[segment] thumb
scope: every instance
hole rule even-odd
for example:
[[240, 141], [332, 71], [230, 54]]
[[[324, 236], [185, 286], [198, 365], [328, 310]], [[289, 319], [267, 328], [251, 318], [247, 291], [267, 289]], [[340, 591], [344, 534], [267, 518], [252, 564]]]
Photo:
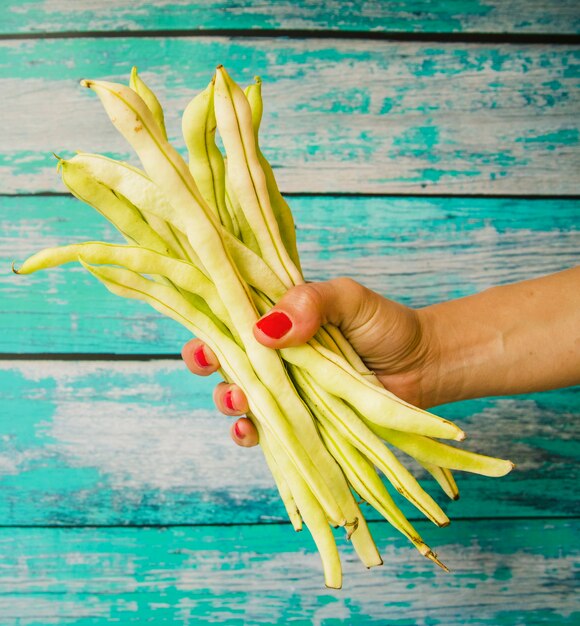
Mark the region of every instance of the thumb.
[[325, 282], [302, 284], [289, 289], [273, 308], [258, 321], [254, 327], [254, 335], [259, 342], [268, 347], [281, 348], [302, 345], [312, 338], [322, 325], [329, 322], [343, 328], [350, 326], [366, 307], [361, 307], [360, 304], [366, 294], [373, 294], [357, 282], [347, 278], [340, 278]]

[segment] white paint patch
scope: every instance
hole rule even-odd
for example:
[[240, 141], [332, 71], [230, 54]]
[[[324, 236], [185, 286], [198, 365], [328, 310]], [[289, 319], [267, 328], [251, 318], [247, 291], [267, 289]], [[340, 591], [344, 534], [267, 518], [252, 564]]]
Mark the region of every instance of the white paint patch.
[[527, 399], [500, 398], [482, 412], [471, 415], [465, 425], [467, 432], [474, 434], [465, 443], [466, 448], [510, 459], [517, 464], [517, 472], [540, 470], [553, 455], [553, 451], [543, 451], [541, 441], [551, 442], [560, 441], [574, 442], [580, 439], [580, 415], [576, 412], [553, 411], [539, 406], [535, 401]]
[[[448, 543], [440, 546], [440, 555], [453, 571], [451, 575], [438, 571], [432, 563], [415, 553], [398, 539], [386, 546], [378, 545], [384, 560], [383, 567], [365, 570], [350, 547], [339, 541], [344, 573], [344, 588], [339, 592], [324, 589], [319, 556], [314, 551], [296, 550], [293, 540], [287, 550], [275, 550], [271, 555], [251, 547], [241, 533], [240, 540], [215, 551], [191, 552], [191, 558], [179, 568], [159, 569], [152, 572], [156, 579], [166, 581], [169, 575], [179, 590], [193, 594], [208, 587], [212, 596], [228, 598], [212, 616], [215, 623], [225, 623], [228, 619], [241, 618], [246, 623], [281, 623], [288, 614], [288, 602], [292, 597], [294, 613], [308, 617], [309, 623], [322, 625], [325, 621], [334, 619], [356, 624], [359, 614], [386, 623], [400, 614], [417, 626], [427, 626], [437, 619], [446, 624], [463, 624], [469, 606], [477, 607], [478, 617], [485, 623], [493, 624], [497, 613], [505, 611], [507, 601], [510, 611], [523, 615], [551, 606], [555, 613], [567, 617], [573, 610], [570, 596], [574, 565], [574, 557], [544, 557], [537, 548], [533, 553], [527, 550], [510, 551], [496, 550], [502, 542], [501, 536], [484, 549], [475, 538], [468, 544]], [[497, 526], [499, 536], [503, 532], [507, 541], [519, 530], [509, 522], [505, 527]], [[196, 602], [193, 596], [183, 607], [193, 612]], [[264, 536], [263, 541], [271, 549], [272, 543]], [[242, 594], [242, 599], [236, 599], [236, 593]]]
[[[21, 472], [42, 457], [60, 457], [64, 465], [75, 468], [95, 468], [110, 488], [139, 491], [152, 489], [209, 495], [216, 492], [227, 493], [232, 500], [252, 499], [252, 490], [273, 487], [273, 482], [259, 448], [252, 450], [243, 449], [233, 444], [228, 433], [232, 420], [215, 410], [195, 409], [195, 403], [209, 404], [210, 385], [184, 372], [185, 366], [180, 362], [52, 362], [24, 361], [15, 363], [0, 362], [0, 369], [18, 369], [26, 379], [35, 382], [51, 381], [50, 400], [55, 409], [50, 421], [37, 424], [37, 435], [47, 441], [42, 448], [0, 457], [0, 466], [6, 474]], [[168, 384], [164, 387], [155, 379], [162, 375]], [[189, 393], [183, 382], [190, 383]]]
[[[441, 192], [520, 193], [577, 193], [576, 175], [578, 159], [573, 149], [563, 141], [521, 141], [576, 128], [576, 102], [567, 95], [573, 88], [573, 78], [566, 76], [567, 57], [545, 48], [516, 47], [502, 59], [501, 70], [495, 70], [489, 50], [480, 44], [461, 44], [462, 54], [429, 55], [430, 43], [354, 41], [339, 44], [322, 40], [281, 40], [243, 39], [235, 48], [265, 58], [265, 71], [276, 79], [263, 85], [268, 107], [263, 124], [268, 154], [273, 155], [281, 188], [286, 191], [425, 192], [423, 185]], [[0, 118], [4, 123], [3, 140], [11, 149], [1, 176], [5, 191], [51, 189], [62, 189], [53, 169], [41, 155], [27, 167], [22, 162], [32, 154], [43, 155], [54, 149], [69, 151], [89, 148], [94, 152], [113, 151], [125, 158], [129, 151], [100, 110], [99, 104], [72, 81], [38, 77], [13, 76], [0, 80], [0, 91], [9, 105], [0, 108]], [[188, 65], [169, 66], [155, 54], [148, 69], [162, 84], [157, 92], [167, 107], [170, 139], [183, 149], [177, 122], [184, 103], [182, 92], [187, 88], [191, 94], [206, 83], [212, 72], [199, 61], [199, 51], [211, 43], [217, 55], [229, 53], [230, 38], [197, 38], [184, 46], [191, 46]], [[95, 49], [93, 71], [102, 79], [127, 81], [130, 63], [113, 65]], [[120, 38], [115, 45], [118, 58], [129, 58], [135, 54], [135, 40]], [[430, 145], [416, 133], [425, 127], [437, 130], [437, 140]], [[541, 85], [556, 79], [561, 86], [554, 92]], [[251, 72], [237, 72], [237, 80], [251, 80]], [[115, 11], [115, 28], [123, 28], [122, 15]], [[436, 69], [425, 72], [423, 66], [427, 57]], [[144, 38], [140, 54], [147, 56], [147, 45]], [[546, 115], [548, 98], [555, 101]], [[328, 49], [340, 53], [329, 58]], [[8, 42], [17, 49], [21, 42]], [[500, 76], [502, 87], [494, 86]], [[357, 96], [364, 104], [357, 108]], [[384, 112], [385, 102], [392, 108]]]
[[[73, 385], [81, 383], [85, 384], [96, 378], [104, 376], [110, 377], [114, 374], [118, 376], [120, 386], [122, 377], [139, 377], [144, 381], [154, 380], [155, 375], [159, 373], [168, 374], [178, 374], [184, 371], [185, 365], [180, 361], [152, 361], [148, 362], [132, 361], [73, 361], [49, 360], [45, 361], [25, 360], [14, 362], [4, 360], [0, 362], [0, 371], [17, 371], [24, 379], [34, 382], [39, 382], [47, 378], [53, 379], [57, 388], [63, 393], [66, 389], [69, 393]], [[147, 395], [153, 395], [160, 387], [147, 387]], [[101, 389], [95, 390], [93, 384], [93, 393], [102, 393]], [[108, 391], [113, 392], [112, 388]]]
[[235, 494], [240, 492], [240, 477], [237, 462], [252, 476], [252, 487], [268, 487], [273, 484], [257, 454], [237, 451], [228, 434], [230, 420], [213, 412], [199, 410], [186, 413], [174, 409], [169, 402], [165, 407], [146, 407], [134, 402], [77, 402], [59, 406], [45, 434], [56, 440], [55, 449], [71, 467], [96, 467], [113, 489], [142, 489], [178, 490], [184, 493], [226, 491]]
[[[14, 450], [9, 441], [3, 444], [4, 452], [0, 457], [0, 475], [15, 475], [47, 459], [61, 458], [60, 464], [76, 468], [95, 468], [111, 488], [141, 491], [145, 489], [206, 493], [224, 492], [235, 499], [252, 499], [252, 490], [273, 487], [272, 479], [259, 450], [240, 449], [231, 442], [228, 432], [232, 421], [215, 410], [194, 408], [209, 405], [212, 382], [188, 376], [181, 362], [44, 362], [34, 361], [13, 363], [1, 361], [0, 370], [18, 370], [24, 378], [41, 386], [31, 388], [29, 397], [54, 404], [55, 409], [50, 421], [37, 425], [38, 436], [45, 440], [43, 447]], [[523, 398], [496, 399], [482, 411], [469, 416], [464, 426], [469, 435], [464, 448], [512, 459], [522, 472], [540, 469], [553, 453], [543, 449], [540, 441], [573, 440], [578, 437], [577, 414], [539, 406], [534, 400]], [[43, 381], [50, 381], [45, 390]], [[445, 409], [436, 412], [445, 416]]]
[[[488, 227], [483, 234], [477, 230], [458, 241], [447, 236], [441, 240], [402, 242], [389, 240], [369, 242], [357, 248], [357, 256], [352, 255], [352, 246], [346, 242], [347, 234], [338, 236], [346, 243], [323, 247], [319, 243], [309, 242], [301, 246], [304, 267], [308, 267], [308, 278], [314, 280], [340, 276], [351, 276], [372, 289], [395, 298], [407, 297], [416, 301], [418, 292], [421, 296], [437, 294], [442, 300], [447, 292], [466, 291], [466, 286], [474, 292], [496, 285], [519, 281], [574, 266], [577, 262], [580, 231], [532, 231], [525, 229], [509, 231], [499, 235], [494, 228]], [[418, 305], [426, 303], [414, 302]]]
[[20, 459], [16, 457], [12, 452], [10, 455], [0, 455], [0, 477], [8, 475], [16, 475], [18, 472], [18, 468], [20, 464]]

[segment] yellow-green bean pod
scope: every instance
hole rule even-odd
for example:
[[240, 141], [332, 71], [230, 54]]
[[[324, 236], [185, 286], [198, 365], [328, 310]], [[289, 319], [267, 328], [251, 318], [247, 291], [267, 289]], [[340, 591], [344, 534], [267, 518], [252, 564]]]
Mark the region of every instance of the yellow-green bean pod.
[[143, 100], [151, 112], [164, 137], [167, 139], [167, 134], [163, 110], [159, 101], [155, 94], [141, 78], [138, 74], [137, 66], [132, 68], [129, 87], [138, 94]]
[[240, 234], [234, 230], [234, 225], [225, 200], [225, 170], [223, 157], [215, 142], [216, 122], [214, 107], [214, 80], [206, 88], [189, 102], [182, 116], [182, 131], [189, 154], [189, 169], [200, 192], [226, 230], [238, 237]]
[[245, 94], [249, 103], [251, 110], [257, 156], [264, 173], [272, 210], [278, 224], [282, 241], [297, 269], [302, 274], [296, 240], [296, 228], [291, 210], [286, 201], [280, 192], [271, 166], [264, 156], [259, 145], [259, 131], [263, 110], [263, 104], [261, 92], [261, 78], [256, 75], [254, 84], [248, 86], [245, 90]]

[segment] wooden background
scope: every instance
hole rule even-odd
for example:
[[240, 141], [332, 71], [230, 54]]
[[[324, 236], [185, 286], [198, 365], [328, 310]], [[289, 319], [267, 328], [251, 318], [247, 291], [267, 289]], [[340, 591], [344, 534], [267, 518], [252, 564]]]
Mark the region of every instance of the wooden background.
[[580, 9], [575, 1], [430, 0], [301, 2], [89, 0], [6, 0], [0, 4], [0, 294], [0, 625], [137, 623], [168, 624], [382, 624], [408, 626], [577, 624], [580, 618], [576, 589], [578, 570], [578, 440], [579, 388], [515, 397], [490, 398], [441, 407], [439, 413], [456, 420], [471, 434], [469, 447], [513, 458], [518, 469], [502, 480], [460, 475], [461, 501], [443, 504], [454, 522], [441, 531], [420, 520], [417, 526], [454, 573], [437, 572], [383, 522], [371, 523], [385, 560], [384, 568], [365, 571], [344, 540], [345, 582], [342, 592], [324, 589], [317, 555], [308, 533], [294, 534], [287, 523], [259, 450], [238, 450], [228, 438], [229, 419], [218, 414], [210, 402], [214, 380], [198, 380], [187, 373], [177, 355], [188, 333], [139, 303], [116, 299], [76, 267], [25, 277], [11, 276], [8, 266], [44, 246], [90, 239], [118, 240], [109, 224], [63, 192], [51, 151], [67, 155], [80, 148], [132, 159], [94, 98], [77, 86], [81, 77], [126, 80], [133, 63], [158, 92], [166, 108], [170, 137], [182, 148], [178, 117], [190, 97], [207, 83], [215, 64], [222, 63], [244, 84], [259, 72], [265, 83], [264, 149], [296, 214], [300, 249], [309, 280], [347, 274], [394, 298], [419, 306], [578, 264], [580, 209]]

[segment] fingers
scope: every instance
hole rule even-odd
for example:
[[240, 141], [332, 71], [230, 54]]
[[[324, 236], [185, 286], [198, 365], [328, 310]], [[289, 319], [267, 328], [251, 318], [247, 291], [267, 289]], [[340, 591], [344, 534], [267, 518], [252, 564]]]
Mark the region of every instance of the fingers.
[[258, 434], [253, 424], [250, 419], [244, 417], [237, 420], [232, 426], [230, 430], [231, 437], [236, 444], [243, 447], [252, 447], [258, 445]]
[[257, 340], [268, 347], [277, 348], [301, 345], [310, 340], [322, 325], [329, 322], [342, 327], [349, 326], [361, 311], [361, 302], [370, 297], [372, 293], [357, 282], [346, 278], [340, 278], [325, 282], [304, 284], [291, 288], [266, 315], [261, 318], [254, 327], [254, 334]]
[[[211, 349], [199, 339], [193, 339], [184, 345], [182, 352], [182, 357], [188, 368], [192, 373], [202, 376], [208, 376], [219, 369], [219, 361]], [[217, 407], [222, 413], [232, 416], [241, 416], [249, 410], [247, 399], [242, 390], [235, 384], [219, 383], [214, 390], [214, 401]], [[230, 431], [231, 437], [236, 444], [245, 447], [252, 447], [258, 444], [258, 433], [250, 419], [243, 417], [232, 424]]]
[[[246, 396], [240, 388], [235, 384], [221, 383], [216, 386], [214, 393], [214, 401], [217, 407], [222, 413], [232, 416], [240, 416], [247, 412], [249, 408]], [[258, 444], [258, 434], [251, 420], [243, 416], [233, 424], [230, 430], [231, 436], [235, 443], [244, 447], [251, 447]]]
[[207, 376], [218, 370], [220, 366], [217, 358], [211, 349], [199, 339], [193, 339], [186, 343], [182, 350], [182, 357], [188, 368], [193, 373], [202, 376]]
[[246, 413], [249, 409], [246, 397], [242, 390], [236, 385], [222, 382], [215, 387], [213, 396], [215, 404], [220, 411], [226, 415], [233, 416], [240, 416]]

